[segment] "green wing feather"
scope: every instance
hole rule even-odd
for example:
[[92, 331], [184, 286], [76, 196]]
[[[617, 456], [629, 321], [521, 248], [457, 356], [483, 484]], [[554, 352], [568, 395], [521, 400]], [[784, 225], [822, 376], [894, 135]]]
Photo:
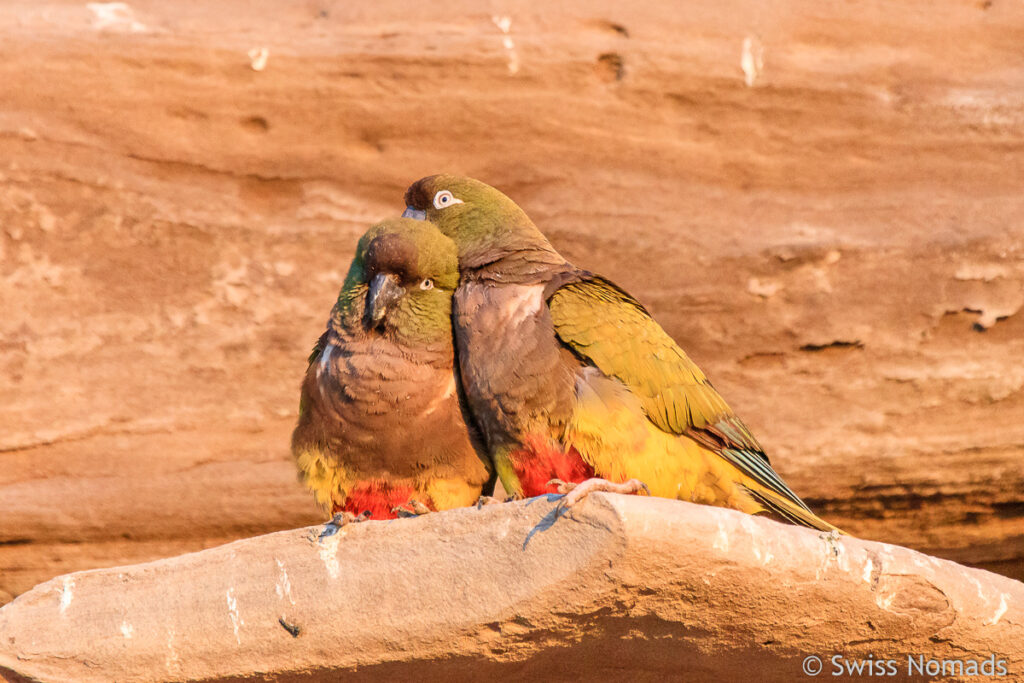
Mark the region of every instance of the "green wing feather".
[[760, 444], [714, 388], [704, 374], [636, 299], [609, 281], [587, 274], [556, 289], [547, 299], [557, 336], [583, 360], [624, 383], [640, 400], [648, 419], [664, 431], [689, 437], [726, 459], [752, 479], [809, 512], [806, 506], [774, 472]]

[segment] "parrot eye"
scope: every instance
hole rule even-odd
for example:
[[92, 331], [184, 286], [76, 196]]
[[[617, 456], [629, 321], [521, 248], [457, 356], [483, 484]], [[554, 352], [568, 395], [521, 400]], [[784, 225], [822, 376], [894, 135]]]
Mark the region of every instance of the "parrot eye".
[[429, 290], [433, 288], [435, 283], [430, 279], [424, 279], [419, 285], [421, 290]]
[[451, 192], [447, 190], [443, 190], [436, 193], [433, 200], [433, 204], [436, 209], [442, 209], [454, 204], [458, 204], [463, 203], [462, 200], [455, 198]]

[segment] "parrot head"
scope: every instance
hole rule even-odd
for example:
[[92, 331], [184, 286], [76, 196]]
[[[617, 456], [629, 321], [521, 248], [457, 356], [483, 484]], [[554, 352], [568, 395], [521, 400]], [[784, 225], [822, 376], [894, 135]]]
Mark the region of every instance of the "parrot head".
[[364, 332], [381, 334], [410, 343], [438, 341], [450, 335], [451, 298], [459, 279], [456, 246], [430, 222], [400, 218], [379, 223], [368, 230], [359, 241], [356, 253], [335, 309], [338, 323], [352, 331], [360, 329]]
[[402, 217], [431, 221], [458, 246], [460, 264], [465, 268], [474, 268], [494, 261], [509, 253], [530, 249], [554, 251], [548, 242], [524, 212], [509, 198], [497, 189], [471, 178], [443, 174], [422, 178], [407, 189], [405, 197], [407, 207]]

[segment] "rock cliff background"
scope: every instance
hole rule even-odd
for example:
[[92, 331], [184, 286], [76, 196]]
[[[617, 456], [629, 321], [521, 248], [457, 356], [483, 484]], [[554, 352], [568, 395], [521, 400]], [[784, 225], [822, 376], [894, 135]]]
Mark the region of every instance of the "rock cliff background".
[[1015, 0], [875, 2], [588, 2], [258, 2], [245, 0], [108, 3], [13, 0], [0, 4], [0, 603], [61, 572], [145, 561], [321, 519], [295, 480], [287, 449], [305, 357], [325, 322], [358, 236], [371, 222], [401, 212], [403, 190], [412, 180], [440, 170], [468, 174], [500, 187], [518, 201], [570, 260], [606, 275], [637, 295], [700, 364], [764, 443], [780, 473], [821, 515], [850, 531], [1024, 579], [1024, 6]]

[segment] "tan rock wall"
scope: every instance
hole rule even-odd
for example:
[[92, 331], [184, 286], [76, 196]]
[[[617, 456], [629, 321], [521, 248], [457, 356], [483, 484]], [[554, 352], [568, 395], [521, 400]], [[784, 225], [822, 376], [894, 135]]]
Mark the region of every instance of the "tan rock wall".
[[440, 169], [470, 174], [503, 188], [523, 206], [567, 256], [631, 289], [685, 346], [764, 442], [781, 474], [826, 517], [853, 532], [1024, 577], [1024, 197], [1024, 71], [1019, 68], [1024, 7], [1008, 0], [934, 3], [743, 2], [510, 4], [350, 3], [130, 2], [129, 11], [69, 1], [25, 2], [0, 5], [0, 601], [63, 571], [145, 560], [316, 521], [319, 515], [295, 482], [286, 451], [304, 360], [330, 309], [356, 238], [370, 222], [400, 212], [402, 191], [411, 180]]

